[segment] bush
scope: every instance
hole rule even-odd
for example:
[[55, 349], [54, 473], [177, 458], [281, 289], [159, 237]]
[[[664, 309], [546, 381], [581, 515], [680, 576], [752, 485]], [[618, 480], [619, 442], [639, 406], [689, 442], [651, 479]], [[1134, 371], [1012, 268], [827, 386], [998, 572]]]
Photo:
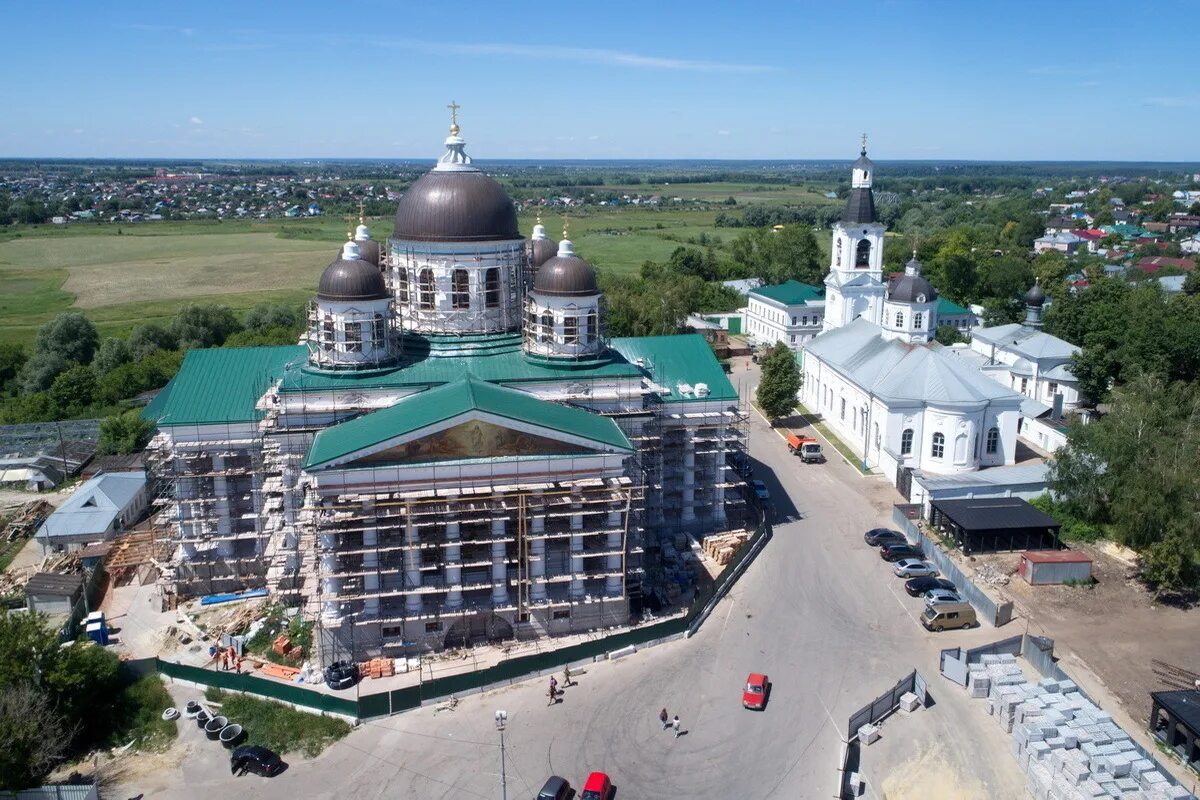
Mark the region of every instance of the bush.
[[105, 418], [101, 421], [98, 453], [109, 455], [114, 454], [127, 454], [139, 451], [148, 439], [153, 429], [153, 425], [141, 417], [140, 412], [133, 410]]
[[204, 693], [207, 700], [221, 703], [221, 713], [242, 725], [247, 735], [246, 743], [266, 747], [280, 754], [299, 752], [310, 758], [316, 757], [328, 746], [345, 737], [351, 730], [351, 725], [339, 718], [300, 711], [281, 703], [240, 694], [227, 693], [210, 686]]
[[81, 364], [90, 363], [99, 344], [98, 334], [94, 324], [78, 311], [60, 314], [40, 328], [36, 336], [35, 352], [42, 354], [55, 354], [65, 360]]
[[107, 740], [110, 746], [122, 746], [136, 739], [135, 748], [146, 750], [161, 750], [170, 745], [177, 735], [177, 722], [162, 719], [162, 711], [174, 704], [173, 700], [157, 674], [151, 674], [128, 683], [121, 692], [111, 715], [111, 732]]

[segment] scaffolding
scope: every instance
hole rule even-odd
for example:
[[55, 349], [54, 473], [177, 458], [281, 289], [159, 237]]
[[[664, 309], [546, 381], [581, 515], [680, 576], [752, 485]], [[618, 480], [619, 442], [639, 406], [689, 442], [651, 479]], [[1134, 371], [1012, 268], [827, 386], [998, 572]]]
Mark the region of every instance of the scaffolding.
[[385, 312], [373, 309], [349, 309], [334, 311], [322, 307], [320, 301], [314, 300], [307, 305], [307, 334], [305, 338], [310, 363], [321, 369], [332, 370], [372, 369], [394, 364], [402, 353], [397, 319], [390, 302]]

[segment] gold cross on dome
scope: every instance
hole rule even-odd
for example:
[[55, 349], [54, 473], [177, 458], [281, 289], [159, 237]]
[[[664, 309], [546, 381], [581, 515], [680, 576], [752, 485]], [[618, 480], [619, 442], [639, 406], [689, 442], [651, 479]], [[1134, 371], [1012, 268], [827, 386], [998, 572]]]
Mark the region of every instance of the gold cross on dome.
[[458, 131], [457, 111], [462, 107], [453, 100], [448, 104], [447, 108], [451, 110], [452, 118], [452, 123], [451, 127], [453, 131]]
[[359, 224], [364, 224], [364, 200], [360, 198], [358, 203], [359, 209]]
[[864, 132], [861, 136], [862, 149], [864, 152], [866, 151], [868, 135]]

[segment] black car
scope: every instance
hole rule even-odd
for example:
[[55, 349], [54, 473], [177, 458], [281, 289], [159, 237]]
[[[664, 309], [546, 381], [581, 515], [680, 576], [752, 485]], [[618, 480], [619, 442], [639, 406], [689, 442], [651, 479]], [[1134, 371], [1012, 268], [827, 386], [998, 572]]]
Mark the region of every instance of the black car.
[[884, 560], [890, 562], [895, 562], [904, 559], [923, 559], [924, 556], [921, 550], [908, 544], [900, 543], [898, 544], [892, 544], [881, 547], [880, 552], [880, 557]]
[[894, 544], [905, 544], [907, 541], [904, 535], [898, 531], [884, 528], [876, 528], [868, 531], [864, 534], [864, 541], [871, 546], [880, 546]]
[[344, 661], [337, 661], [327, 666], [324, 672], [325, 681], [329, 688], [336, 690], [348, 688], [354, 685], [358, 679], [357, 665], [352, 662]]
[[236, 747], [231, 754], [231, 773], [235, 775], [242, 775], [249, 771], [264, 777], [270, 777], [278, 774], [283, 768], [283, 763], [279, 756], [269, 749], [254, 745]]
[[946, 579], [933, 576], [922, 576], [912, 578], [906, 581], [905, 586], [906, 592], [911, 596], [919, 596], [931, 590], [938, 589], [942, 589], [954, 591], [958, 590], [953, 582]]
[[571, 788], [569, 784], [564, 778], [557, 776], [550, 776], [546, 781], [536, 797], [536, 800], [567, 800], [572, 794]]

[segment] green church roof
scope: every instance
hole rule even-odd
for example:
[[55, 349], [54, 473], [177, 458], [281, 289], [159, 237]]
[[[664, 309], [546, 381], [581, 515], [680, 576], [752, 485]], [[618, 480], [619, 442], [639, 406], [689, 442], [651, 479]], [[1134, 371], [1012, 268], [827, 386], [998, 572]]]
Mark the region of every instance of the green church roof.
[[[658, 395], [663, 402], [737, 401], [738, 395], [704, 337], [698, 334], [668, 336], [616, 338], [610, 341], [610, 346], [631, 362], [644, 364], [644, 368], [654, 382], [670, 392]], [[710, 390], [708, 396], [680, 395], [676, 388], [680, 384], [696, 384], [705, 382]]]
[[270, 347], [222, 348], [188, 350], [178, 373], [143, 411], [143, 417], [162, 426], [251, 422], [259, 421], [264, 414], [256, 408], [257, 402], [270, 385], [284, 374], [286, 364], [307, 359], [307, 349], [302, 346], [278, 346]]
[[944, 297], [939, 296], [936, 308], [936, 313], [940, 316], [957, 316], [970, 314], [969, 309], [963, 307]]
[[506, 388], [470, 377], [404, 398], [394, 405], [324, 429], [317, 434], [308, 454], [305, 469], [312, 469], [369, 447], [456, 417], [474, 410], [592, 441], [615, 449], [632, 452], [633, 448], [626, 436], [612, 419], [580, 409], [540, 399], [522, 391]]
[[824, 300], [824, 289], [794, 280], [790, 280], [782, 284], [760, 287], [751, 291], [750, 295], [756, 295], [788, 305], [799, 305]]

